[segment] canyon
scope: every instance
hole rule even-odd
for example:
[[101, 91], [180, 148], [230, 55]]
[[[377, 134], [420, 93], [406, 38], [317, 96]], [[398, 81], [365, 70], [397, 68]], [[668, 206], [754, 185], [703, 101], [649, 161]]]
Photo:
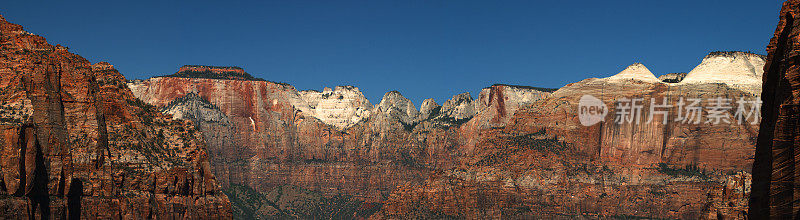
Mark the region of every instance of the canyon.
[[[795, 158], [797, 110], [797, 74], [793, 56], [800, 0], [786, 1], [780, 22], [765, 56], [746, 52], [709, 52], [691, 72], [657, 75], [638, 62], [609, 77], [587, 79], [556, 89], [497, 84], [482, 89], [478, 94], [460, 93], [440, 104], [428, 98], [419, 107], [396, 90], [387, 92], [377, 104], [372, 104], [356, 86], [339, 86], [317, 90], [298, 90], [292, 85], [256, 78], [240, 67], [184, 65], [174, 73], [142, 80], [128, 80], [107, 61], [93, 64], [60, 45], [55, 46], [0, 17], [0, 187], [0, 219], [88, 218], [93, 219], [323, 219], [504, 219], [639, 218], [699, 219], [792, 218], [796, 216]], [[594, 100], [603, 105], [601, 118], [586, 124], [583, 100]]]
[[[704, 216], [744, 217], [758, 121], [755, 117], [744, 118], [744, 123], [735, 122], [736, 106], [724, 110], [732, 123], [713, 124], [703, 121], [673, 121], [684, 113], [675, 109], [660, 114], [669, 119], [627, 124], [616, 123], [612, 114], [595, 126], [582, 126], [578, 119], [578, 101], [584, 95], [591, 95], [609, 105], [609, 112], [617, 112], [617, 103], [626, 98], [642, 98], [642, 117], [651, 113], [649, 100], [679, 102], [678, 98], [709, 100], [722, 96], [735, 105], [735, 99], [757, 100], [761, 84], [750, 81], [707, 81], [714, 74], [729, 78], [754, 77], [762, 73], [756, 68], [743, 68], [743, 64], [763, 66], [765, 56], [742, 52], [717, 52], [709, 54], [684, 80], [660, 80], [642, 64], [633, 64], [612, 77], [587, 79], [556, 90], [499, 84], [482, 89], [475, 100], [470, 93], [459, 94], [439, 105], [432, 99], [425, 100], [419, 108], [397, 91], [388, 92], [374, 107], [355, 86], [342, 86], [316, 91], [299, 91], [290, 85], [262, 80], [236, 80], [193, 77], [166, 76], [128, 82], [133, 94], [145, 102], [161, 108], [175, 120], [186, 119], [193, 121], [206, 138], [214, 173], [223, 187], [270, 194], [276, 189], [297, 188], [317, 193], [319, 198], [346, 197], [344, 204], [358, 203], [361, 207], [350, 207], [352, 214], [375, 218], [503, 218], [507, 217], [618, 216], [697, 218]], [[276, 206], [262, 212], [248, 215], [269, 216], [288, 211]], [[372, 210], [366, 214], [356, 210]]]

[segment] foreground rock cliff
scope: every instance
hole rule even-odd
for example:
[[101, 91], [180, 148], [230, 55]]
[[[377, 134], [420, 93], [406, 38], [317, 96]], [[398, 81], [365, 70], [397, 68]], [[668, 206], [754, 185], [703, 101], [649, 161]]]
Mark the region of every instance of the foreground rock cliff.
[[798, 21], [800, 17], [800, 0], [789, 0], [784, 3], [780, 15], [780, 21], [767, 49], [769, 53], [765, 68], [763, 79], [763, 117], [758, 138], [753, 169], [752, 196], [750, 200], [749, 214], [752, 219], [757, 219], [769, 217], [773, 219], [797, 219], [800, 215], [800, 205], [796, 202], [800, 195], [799, 187], [800, 175], [797, 171], [800, 166], [800, 162], [797, 158], [800, 153], [800, 136], [798, 122], [800, 118], [800, 75], [798, 59], [800, 50], [797, 46], [800, 41], [800, 25]]
[[155, 218], [159, 219], [204, 218], [223, 219], [232, 218], [229, 201], [216, 183], [201, 134], [187, 121], [177, 121], [165, 117], [153, 107], [136, 99], [125, 85], [126, 79], [108, 63], [91, 64], [82, 57], [68, 52], [66, 47], [49, 45], [44, 38], [29, 33], [0, 17], [0, 145], [0, 219], [78, 219], [138, 219]]
[[[722, 79], [759, 76], [760, 72], [752, 67], [763, 65], [763, 56], [740, 52], [710, 53], [691, 74], [675, 74], [659, 79], [642, 64], [634, 64], [614, 76], [601, 79], [589, 79], [554, 90], [512, 85], [496, 85], [483, 89], [475, 100], [469, 93], [459, 94], [440, 105], [430, 98], [418, 108], [397, 91], [388, 92], [374, 107], [354, 86], [344, 86], [318, 91], [298, 91], [290, 85], [262, 80], [237, 72], [226, 73], [230, 68], [204, 67], [207, 75], [184, 76], [183, 69], [172, 75], [128, 82], [129, 86], [136, 96], [178, 119], [191, 119], [208, 141], [214, 172], [235, 203], [234, 214], [244, 216], [281, 217], [416, 218], [525, 218], [590, 217], [744, 218], [758, 119], [750, 115], [738, 115], [736, 106], [721, 109], [719, 113], [727, 116], [728, 123], [710, 123], [705, 116], [691, 119], [681, 110], [660, 110], [654, 121], [648, 119], [651, 98], [661, 103], [665, 97], [674, 105], [680, 97], [700, 100], [704, 105], [716, 98], [730, 99], [732, 106], [738, 100], [756, 100], [759, 90], [752, 81], [706, 81], [716, 74]], [[579, 120], [579, 101], [583, 95], [592, 95], [607, 104], [609, 114], [597, 124], [585, 127]], [[614, 118], [618, 103], [641, 98], [641, 123], [616, 123]], [[337, 210], [307, 210], [308, 206], [328, 207]], [[749, 116], [738, 123], [737, 116]], [[225, 74], [248, 79], [229, 78]]]

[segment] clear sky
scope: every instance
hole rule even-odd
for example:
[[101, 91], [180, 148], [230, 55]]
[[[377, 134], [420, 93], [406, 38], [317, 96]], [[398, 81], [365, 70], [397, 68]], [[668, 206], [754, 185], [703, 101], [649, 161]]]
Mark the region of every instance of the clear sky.
[[107, 61], [114, 64], [129, 80], [173, 73], [184, 64], [240, 66], [255, 76], [274, 81], [290, 83], [300, 90], [347, 85], [358, 86], [375, 105], [387, 91], [398, 90], [418, 106], [426, 98], [434, 98], [439, 104], [460, 92], [471, 92], [475, 97], [481, 88], [497, 83], [557, 88], [586, 78], [611, 76], [635, 61], [643, 63], [657, 75], [673, 72], [689, 72], [709, 51], [728, 50], [751, 51], [762, 54], [775, 29], [782, 0], [678, 0], [666, 1], [634, 0], [507, 1], [495, 0], [476, 1], [470, 0], [370, 0], [356, 1], [338, 0], [234, 1], [79, 1], [5, 0], [0, 6], [0, 11], [9, 21], [22, 25], [29, 31], [47, 38], [51, 44], [61, 44], [92, 62]]

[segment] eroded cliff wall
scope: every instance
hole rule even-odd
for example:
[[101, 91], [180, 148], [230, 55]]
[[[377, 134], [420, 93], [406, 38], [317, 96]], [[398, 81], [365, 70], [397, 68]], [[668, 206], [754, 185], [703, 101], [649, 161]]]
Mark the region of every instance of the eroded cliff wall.
[[127, 87], [125, 78], [108, 63], [91, 64], [82, 57], [68, 52], [66, 47], [49, 45], [44, 38], [29, 33], [0, 17], [0, 103], [0, 129], [2, 148], [0, 155], [0, 218], [8, 219], [87, 218], [111, 219], [178, 218], [231, 218], [230, 204], [215, 181], [201, 135], [187, 121], [175, 121], [165, 117], [153, 107], [136, 99]]
[[[604, 79], [589, 79], [566, 86], [554, 92], [525, 86], [496, 85], [483, 89], [476, 100], [468, 93], [457, 95], [440, 106], [434, 100], [426, 100], [419, 109], [397, 92], [388, 92], [377, 105], [371, 106], [355, 87], [339, 87], [322, 91], [297, 91], [291, 86], [272, 82], [171, 77], [160, 77], [128, 83], [135, 95], [144, 101], [171, 110], [172, 102], [196, 95], [214, 105], [209, 108], [187, 102], [182, 113], [173, 112], [173, 116], [202, 111], [197, 115], [215, 115], [217, 110], [225, 114], [232, 126], [226, 127], [212, 121], [195, 122], [212, 144], [209, 148], [217, 177], [228, 187], [239, 189], [250, 188], [266, 192], [297, 186], [320, 193], [328, 198], [344, 195], [366, 201], [358, 208], [374, 218], [421, 218], [454, 217], [470, 218], [533, 217], [543, 218], [566, 215], [696, 218], [706, 216], [743, 217], [749, 187], [743, 187], [750, 180], [749, 167], [758, 121], [739, 124], [733, 119], [736, 109], [726, 109], [732, 122], [720, 125], [672, 122], [678, 115], [677, 110], [665, 113], [671, 120], [644, 123], [650, 110], [642, 110], [642, 124], [616, 124], [612, 113], [599, 125], [583, 126], [578, 119], [578, 102], [582, 95], [591, 94], [609, 104], [610, 112], [616, 111], [614, 103], [623, 98], [659, 99], [667, 98], [676, 103], [679, 97], [707, 100], [717, 97], [755, 99], [752, 93], [721, 83], [678, 84], [661, 82], [640, 63], [612, 77]], [[279, 213], [285, 213], [284, 208], [274, 208]]]
[[798, 160], [800, 142], [797, 123], [800, 118], [800, 112], [798, 108], [800, 104], [800, 72], [798, 68], [798, 47], [800, 26], [797, 22], [800, 15], [800, 1], [794, 0], [784, 2], [780, 15], [780, 19], [773, 37], [767, 49], [769, 54], [764, 70], [762, 99], [763, 99], [762, 121], [758, 137], [753, 170], [752, 195], [750, 199], [749, 215], [753, 219], [769, 217], [773, 219], [793, 219], [799, 216], [800, 206], [795, 202], [800, 196], [798, 189], [799, 174], [796, 170], [800, 167]]

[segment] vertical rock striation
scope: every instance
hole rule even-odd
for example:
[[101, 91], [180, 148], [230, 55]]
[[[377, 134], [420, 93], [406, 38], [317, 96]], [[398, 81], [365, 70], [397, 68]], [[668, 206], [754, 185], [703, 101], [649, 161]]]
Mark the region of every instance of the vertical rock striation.
[[762, 120], [758, 137], [753, 168], [752, 194], [750, 200], [749, 214], [752, 219], [769, 217], [773, 219], [794, 219], [800, 217], [800, 205], [796, 202], [800, 196], [799, 186], [800, 180], [800, 161], [798, 161], [800, 138], [798, 122], [800, 118], [800, 76], [797, 45], [800, 41], [800, 26], [797, 22], [800, 15], [800, 0], [789, 0], [784, 3], [780, 15], [780, 19], [774, 35], [767, 49], [768, 57], [764, 69], [762, 99], [763, 99]]
[[125, 78], [108, 63], [102, 62], [93, 65], [80, 56], [68, 52], [66, 47], [49, 45], [44, 38], [24, 31], [21, 26], [9, 23], [0, 17], [0, 110], [0, 132], [3, 149], [0, 153], [0, 218], [60, 219], [71, 218], [105, 219], [182, 218], [231, 218], [230, 204], [216, 183], [200, 133], [194, 130], [190, 123], [166, 118], [152, 107], [136, 99], [127, 87]]

